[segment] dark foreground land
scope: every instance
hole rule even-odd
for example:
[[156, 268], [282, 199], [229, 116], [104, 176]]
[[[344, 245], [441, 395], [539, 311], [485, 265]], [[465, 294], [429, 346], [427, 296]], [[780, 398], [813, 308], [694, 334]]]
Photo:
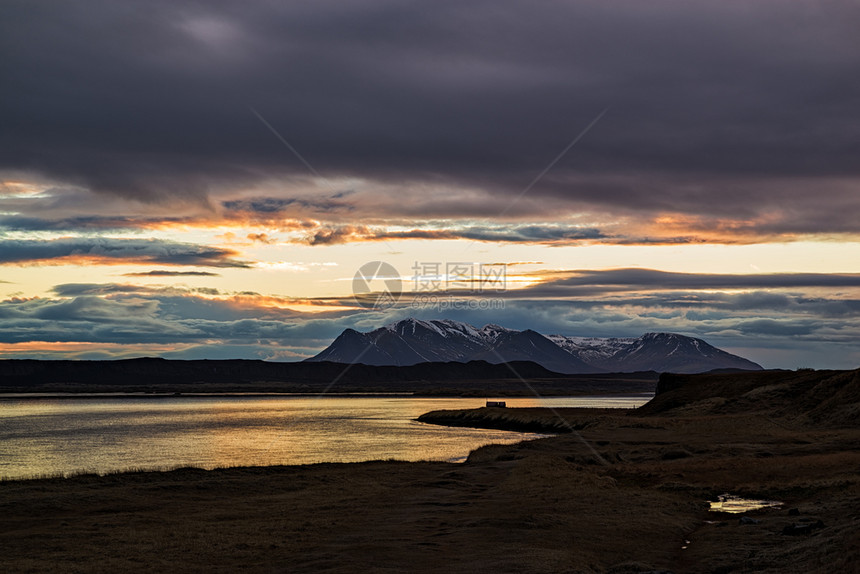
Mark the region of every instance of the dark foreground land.
[[[533, 362], [525, 361], [497, 364], [482, 361], [458, 362], [431, 362], [408, 366], [380, 366], [323, 362], [272, 362], [256, 360], [169, 360], [158, 358], [101, 361], [0, 359], [0, 398], [9, 393], [73, 394], [92, 393], [156, 393], [160, 394], [229, 393], [408, 393], [425, 396], [533, 396], [536, 391], [542, 396], [565, 396], [589, 394], [654, 392], [659, 374], [652, 371], [633, 373], [566, 374], [552, 372]], [[531, 389], [523, 384], [522, 379], [528, 379]]]
[[[562, 410], [565, 434], [510, 446], [491, 446], [474, 451], [465, 464], [380, 462], [286, 467], [139, 473], [0, 483], [0, 572], [607, 572], [859, 572], [860, 563], [860, 371], [664, 376], [655, 400], [628, 415], [614, 411]], [[498, 425], [505, 417], [555, 425], [556, 415], [540, 410], [479, 409], [468, 414], [444, 411], [428, 417], [442, 423], [465, 417], [474, 425]], [[785, 502], [783, 506], [750, 512], [742, 524], [737, 515], [708, 512], [708, 500], [723, 492]]]

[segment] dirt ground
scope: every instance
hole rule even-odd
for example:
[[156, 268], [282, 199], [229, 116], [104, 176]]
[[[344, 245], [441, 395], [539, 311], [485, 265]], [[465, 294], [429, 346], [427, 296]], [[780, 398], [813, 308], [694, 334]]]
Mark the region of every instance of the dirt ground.
[[[579, 432], [505, 446], [488, 446], [474, 452], [465, 464], [392, 462], [137, 473], [0, 483], [0, 572], [592, 572], [627, 573], [655, 572], [860, 572], [860, 429], [856, 424], [814, 425], [766, 412], [611, 415], [604, 411], [569, 409], [562, 413]], [[744, 525], [736, 515], [710, 512], [708, 501], [723, 493], [781, 501], [782, 506], [749, 512]]]

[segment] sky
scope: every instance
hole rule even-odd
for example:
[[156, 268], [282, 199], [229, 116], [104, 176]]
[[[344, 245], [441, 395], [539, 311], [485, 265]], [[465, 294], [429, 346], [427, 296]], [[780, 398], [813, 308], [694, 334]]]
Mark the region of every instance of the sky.
[[[368, 330], [405, 317], [443, 318], [574, 336], [633, 336], [662, 330], [695, 336], [772, 368], [857, 368], [860, 364], [860, 6], [854, 0], [724, 1], [637, 0], [420, 2], [407, 0], [225, 1], [3, 0], [0, 17], [0, 358], [256, 358], [289, 362], [317, 354], [345, 328]], [[366, 274], [371, 262], [386, 262], [388, 275]]]

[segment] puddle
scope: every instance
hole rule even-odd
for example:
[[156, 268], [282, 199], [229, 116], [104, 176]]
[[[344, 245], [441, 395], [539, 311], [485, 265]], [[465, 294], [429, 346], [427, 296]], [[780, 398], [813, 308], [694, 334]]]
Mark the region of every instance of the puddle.
[[710, 511], [730, 513], [742, 513], [769, 507], [781, 506], [784, 503], [777, 501], [749, 499], [734, 495], [726, 494], [718, 495], [718, 502], [710, 502]]

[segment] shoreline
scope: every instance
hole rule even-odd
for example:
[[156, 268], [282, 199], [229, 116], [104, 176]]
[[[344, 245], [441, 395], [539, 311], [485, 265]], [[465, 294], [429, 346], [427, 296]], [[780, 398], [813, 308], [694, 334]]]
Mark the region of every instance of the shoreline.
[[269, 391], [265, 392], [247, 391], [220, 391], [204, 392], [184, 391], [88, 392], [28, 392], [24, 393], [0, 392], [0, 401], [7, 400], [48, 399], [54, 400], [61, 399], [126, 398], [150, 398], [154, 399], [177, 398], [233, 397], [242, 398], [265, 397], [314, 397], [323, 398], [327, 397], [346, 398], [350, 397], [371, 398], [389, 398], [393, 397], [416, 398], [445, 398], [482, 399], [491, 398], [519, 399], [576, 398], [601, 397], [630, 397], [634, 396], [653, 397], [654, 391], [633, 392], [620, 390], [615, 392], [592, 392], [586, 391], [561, 394], [549, 394], [536, 397], [532, 393], [514, 394], [508, 393], [481, 395], [473, 394], [439, 393], [431, 393], [416, 391], [393, 391], [389, 392], [371, 391], [329, 392], [324, 393], [314, 392], [287, 392]]
[[630, 411], [635, 410], [630, 408], [606, 408], [572, 407], [549, 408], [543, 407], [482, 407], [473, 409], [457, 409], [432, 411], [419, 416], [416, 420], [424, 423], [445, 426], [541, 433], [564, 434], [579, 430], [591, 424], [590, 418], [602, 415], [617, 415], [622, 411]]
[[142, 399], [229, 397], [245, 398], [268, 397], [298, 397], [303, 398], [312, 397], [356, 397], [367, 398], [416, 397], [415, 393], [409, 392], [357, 392], [327, 393], [323, 394], [306, 392], [225, 392], [142, 392], [83, 392], [79, 393], [71, 392], [45, 393], [0, 393], [0, 400], [27, 400], [48, 399], [52, 400], [69, 399], [112, 399], [117, 398]]
[[[0, 477], [0, 484], [20, 481], [57, 480], [65, 480], [83, 477], [99, 477], [120, 476], [128, 474], [157, 474], [181, 471], [197, 471], [256, 470], [275, 469], [289, 467], [311, 467], [321, 465], [343, 464], [350, 465], [379, 462], [464, 464], [476, 450], [489, 447], [515, 446], [528, 441], [548, 438], [573, 431], [571, 427], [560, 424], [548, 424], [545, 419], [557, 415], [545, 407], [509, 407], [507, 411], [546, 411], [545, 415], [530, 421], [526, 420], [521, 425], [515, 421], [500, 419], [496, 422], [492, 416], [479, 415], [469, 420], [469, 424], [457, 424], [457, 419], [451, 420], [444, 418], [447, 413], [455, 415], [484, 411], [487, 407], [472, 409], [457, 409], [433, 411], [420, 415], [414, 421], [432, 425], [508, 431], [514, 433], [532, 433], [533, 437], [526, 438], [516, 443], [491, 443], [470, 451], [466, 455], [447, 460], [394, 460], [385, 461], [374, 459], [350, 462], [327, 461], [308, 463], [268, 465], [231, 465], [211, 467], [183, 466], [147, 469], [133, 467], [102, 472], [92, 472], [86, 470], [28, 477]], [[576, 412], [587, 415], [605, 412], [632, 411], [632, 408], [609, 408], [568, 407], [552, 409], [557, 412]], [[116, 398], [111, 396], [99, 397], [81, 397], [75, 396], [59, 398]], [[174, 398], [171, 394], [158, 397], [143, 397], [146, 398]], [[188, 395], [189, 397], [202, 396], [222, 396], [214, 393], [214, 395]], [[56, 398], [54, 397], [24, 397], [28, 398]], [[372, 397], [381, 395], [360, 395]], [[259, 395], [253, 394], [252, 397], [270, 395]]]
[[[582, 572], [629, 574], [648, 572], [852, 572], [860, 562], [860, 473], [860, 429], [854, 416], [860, 406], [860, 371], [785, 375], [716, 375], [666, 379], [663, 392], [646, 405], [628, 412], [582, 409], [558, 413], [577, 431], [508, 445], [490, 445], [473, 450], [464, 463], [379, 461], [272, 467], [240, 467], [212, 470], [189, 469], [0, 482], [0, 570], [7, 572], [177, 571], [318, 572], [390, 571], [431, 572]], [[724, 494], [784, 503], [736, 515], [709, 511], [709, 502]], [[518, 416], [540, 421], [548, 412], [525, 408]]]

